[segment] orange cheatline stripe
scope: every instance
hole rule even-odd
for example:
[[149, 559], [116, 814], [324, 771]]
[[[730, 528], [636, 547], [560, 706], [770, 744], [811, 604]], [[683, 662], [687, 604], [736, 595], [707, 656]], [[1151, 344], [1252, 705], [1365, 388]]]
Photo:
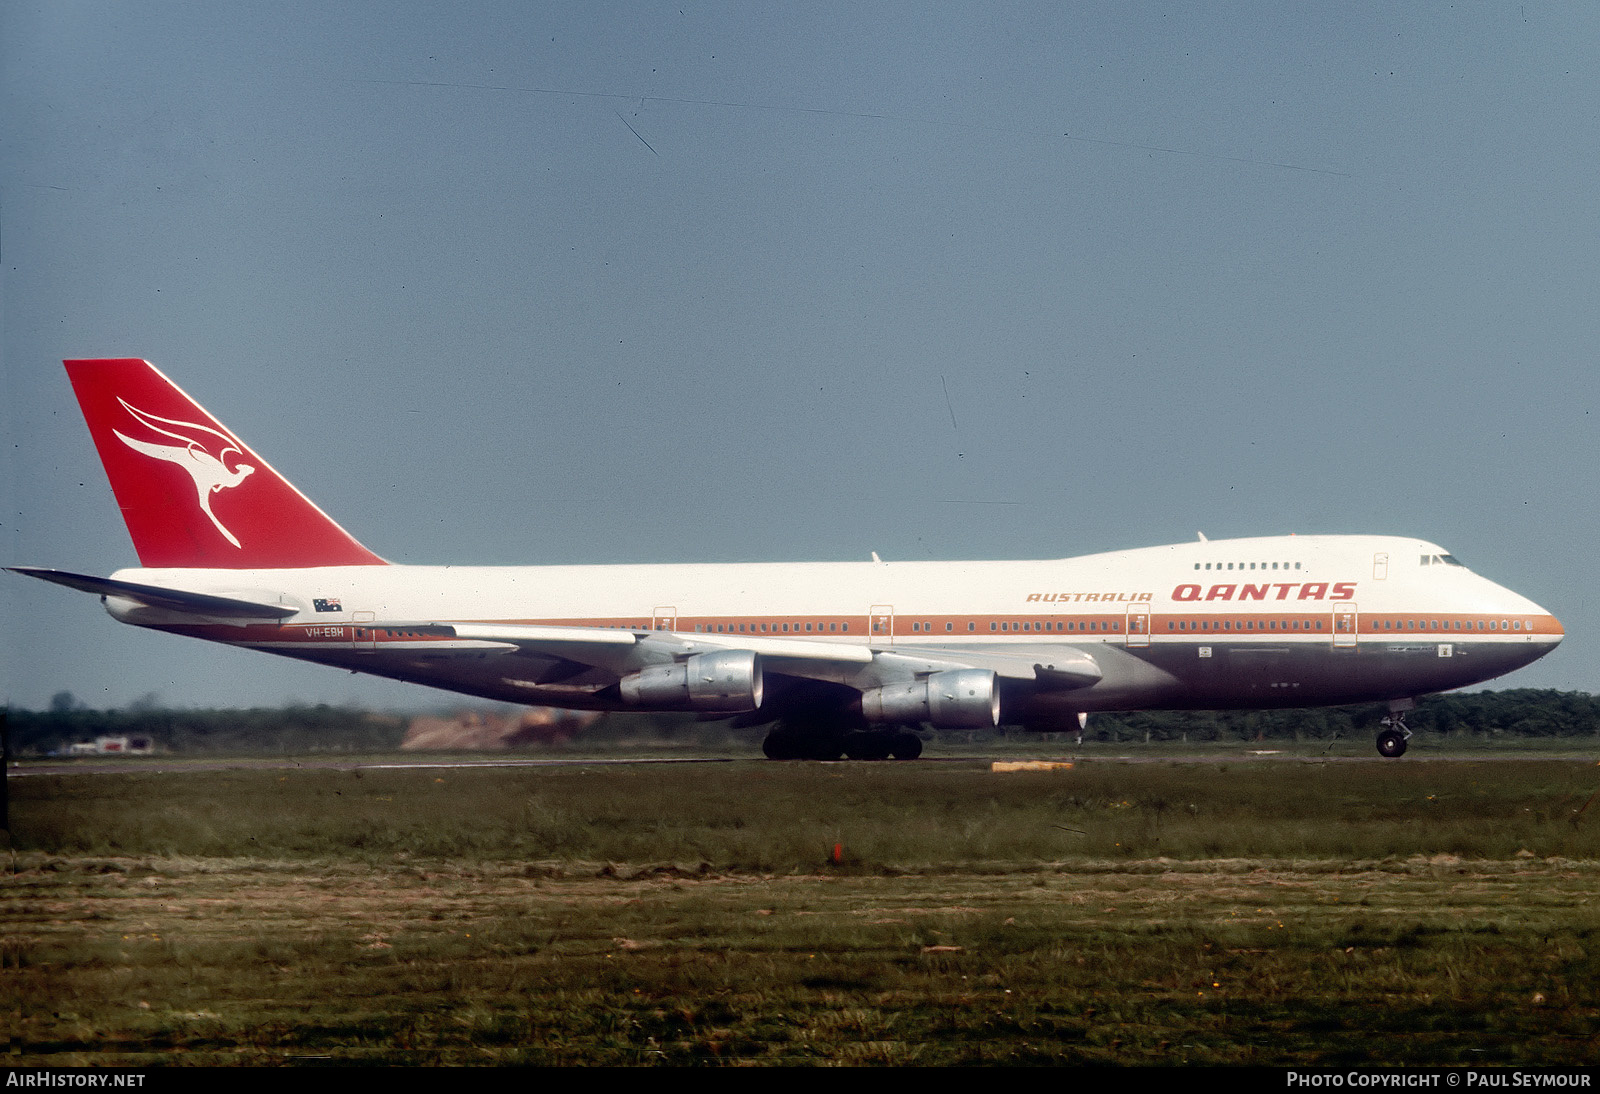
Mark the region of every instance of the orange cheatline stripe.
[[[896, 617], [892, 634], [895, 639], [960, 640], [1046, 636], [1051, 640], [1100, 641], [1127, 638], [1127, 614], [1044, 616], [1039, 615]], [[1202, 633], [1211, 637], [1331, 637], [1353, 633], [1341, 627], [1336, 613], [1166, 613], [1133, 613], [1145, 628], [1132, 633], [1163, 641]], [[1365, 638], [1459, 638], [1561, 636], [1565, 633], [1558, 620], [1548, 615], [1398, 614], [1358, 613], [1356, 635]], [[891, 631], [873, 628], [869, 617], [741, 616], [677, 616], [675, 632], [761, 637], [889, 638]], [[351, 623], [312, 623], [180, 626], [161, 629], [246, 642], [293, 636], [298, 641], [336, 645], [353, 641], [426, 641], [438, 637], [405, 633], [407, 629], [379, 624], [363, 625], [359, 640]], [[635, 618], [591, 617], [478, 621], [486, 624], [567, 626], [648, 631], [657, 629], [648, 621]]]

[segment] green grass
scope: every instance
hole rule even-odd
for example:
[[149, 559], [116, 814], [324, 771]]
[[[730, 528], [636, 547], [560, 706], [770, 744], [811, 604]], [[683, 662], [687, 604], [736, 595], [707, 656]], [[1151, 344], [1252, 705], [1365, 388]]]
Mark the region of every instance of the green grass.
[[48, 775], [12, 780], [15, 848], [61, 853], [282, 857], [335, 856], [378, 862], [400, 852], [423, 857], [684, 864], [723, 870], [790, 871], [820, 866], [842, 842], [848, 864], [871, 870], [913, 870], [992, 863], [1001, 870], [1086, 858], [1133, 863], [1150, 858], [1250, 857], [1368, 859], [1415, 855], [1600, 858], [1600, 807], [1585, 808], [1600, 785], [1600, 767], [1561, 761], [1365, 762], [1082, 762], [1069, 771], [994, 775], [983, 764], [722, 764], [394, 770], [233, 770], [189, 774]]
[[305, 1056], [374, 1063], [853, 1063], [1568, 1064], [1592, 1061], [1600, 1042], [1600, 869], [1593, 797], [1600, 773], [1590, 762], [1416, 763], [1212, 762], [1085, 763], [1059, 773], [995, 775], [979, 764], [743, 764], [361, 772], [318, 770], [31, 777], [11, 781], [14, 848], [0, 891], [0, 954], [13, 1064], [292, 1063]]

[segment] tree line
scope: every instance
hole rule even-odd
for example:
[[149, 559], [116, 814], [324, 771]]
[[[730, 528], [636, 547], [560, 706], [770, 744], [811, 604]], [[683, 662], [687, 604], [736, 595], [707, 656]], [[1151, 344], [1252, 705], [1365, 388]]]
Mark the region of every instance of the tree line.
[[[1306, 709], [1153, 712], [1090, 715], [1085, 740], [1114, 741], [1310, 741], [1373, 737], [1387, 711], [1387, 704], [1362, 704], [1350, 706]], [[1481, 739], [1568, 738], [1600, 735], [1600, 697], [1586, 693], [1538, 689], [1505, 690], [1438, 695], [1419, 699], [1415, 710], [1405, 713], [1406, 724], [1416, 733]]]
[[[60, 693], [46, 711], [2, 711], [12, 756], [64, 755], [72, 745], [105, 737], [147, 741], [154, 750], [165, 753], [236, 754], [304, 754], [322, 752], [387, 752], [401, 747], [411, 717], [326, 704], [244, 709], [166, 709], [144, 700], [127, 709], [93, 710], [78, 705], [68, 693]], [[1363, 739], [1373, 735], [1387, 708], [1382, 703], [1290, 710], [1145, 712], [1093, 714], [1083, 735], [1088, 742], [1276, 742]], [[1600, 735], [1600, 696], [1533, 688], [1427, 696], [1405, 717], [1416, 733], [1474, 739], [1580, 738]], [[711, 744], [736, 739], [758, 743], [766, 727], [738, 730], [684, 716], [608, 714], [578, 736], [573, 745], [658, 741]], [[1029, 730], [1012, 727], [993, 732], [1016, 739], [1029, 737]], [[979, 741], [986, 735], [960, 731], [959, 739]]]
[[72, 745], [109, 737], [147, 742], [157, 752], [178, 753], [243, 754], [253, 753], [298, 754], [331, 751], [389, 751], [399, 747], [410, 719], [402, 716], [327, 705], [295, 705], [278, 708], [224, 709], [163, 709], [140, 704], [128, 709], [92, 710], [58, 702], [48, 711], [9, 710], [4, 715], [12, 756], [64, 755]]

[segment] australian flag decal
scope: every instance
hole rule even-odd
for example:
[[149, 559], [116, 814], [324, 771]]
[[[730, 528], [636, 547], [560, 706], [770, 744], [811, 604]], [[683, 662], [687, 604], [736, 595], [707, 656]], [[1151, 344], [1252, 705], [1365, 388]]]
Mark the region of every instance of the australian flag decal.
[[313, 598], [313, 604], [316, 612], [338, 612], [342, 611], [342, 606], [340, 600], [336, 598]]

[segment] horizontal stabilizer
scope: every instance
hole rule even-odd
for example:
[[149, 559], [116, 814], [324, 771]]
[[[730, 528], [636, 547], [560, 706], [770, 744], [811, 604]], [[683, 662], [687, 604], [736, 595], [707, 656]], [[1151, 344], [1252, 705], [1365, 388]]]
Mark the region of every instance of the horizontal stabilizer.
[[260, 603], [225, 597], [170, 589], [46, 568], [44, 567], [6, 567], [11, 571], [97, 595], [118, 597], [151, 607], [171, 611], [197, 614], [215, 618], [277, 620], [296, 614], [299, 609], [289, 605]]

